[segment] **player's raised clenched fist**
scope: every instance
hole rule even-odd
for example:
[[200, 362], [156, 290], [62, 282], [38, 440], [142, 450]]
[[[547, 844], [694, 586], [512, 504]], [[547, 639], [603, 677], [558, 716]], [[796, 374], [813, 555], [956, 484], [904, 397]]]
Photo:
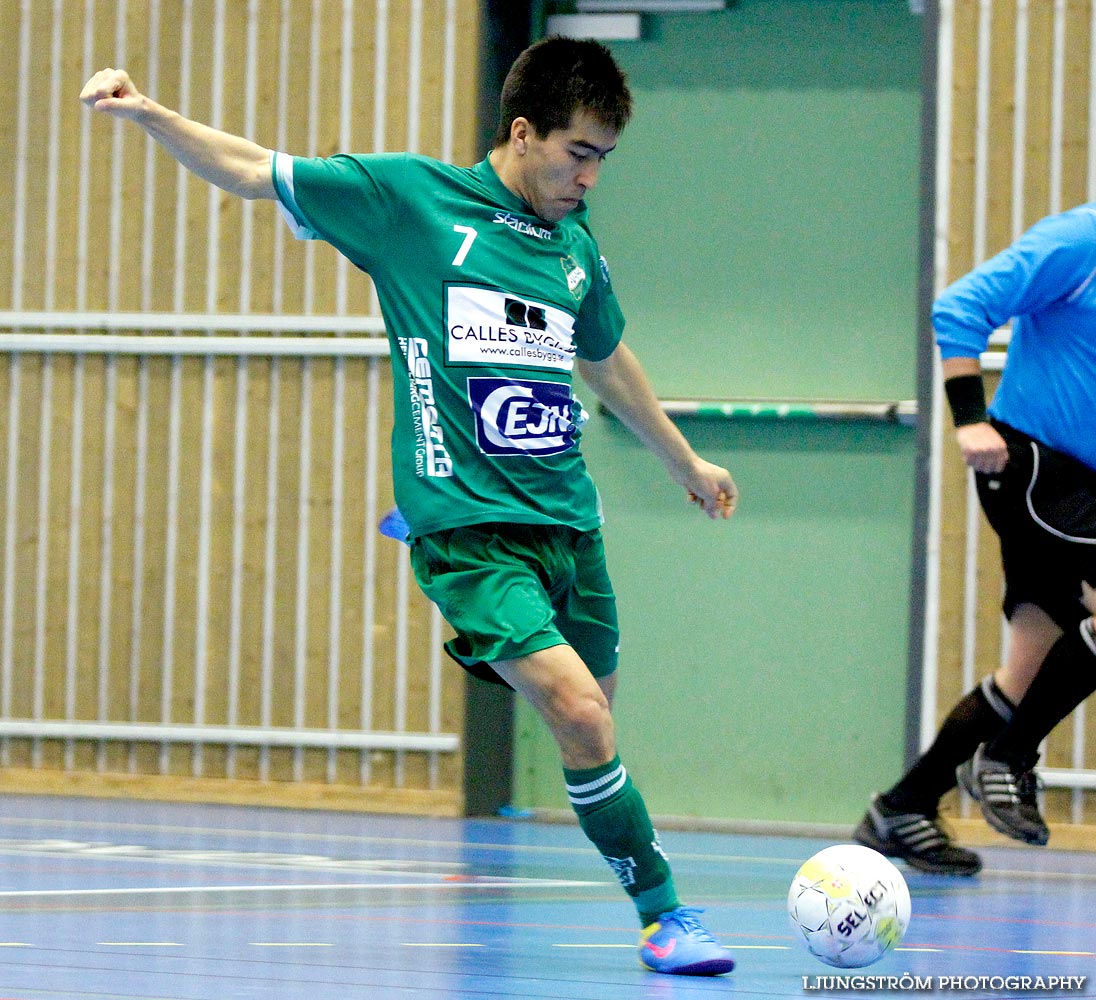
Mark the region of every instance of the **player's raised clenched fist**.
[[85, 85], [80, 95], [80, 100], [95, 110], [101, 111], [122, 117], [133, 117], [141, 107], [144, 98], [134, 85], [125, 71], [120, 69], [106, 68], [96, 73]]

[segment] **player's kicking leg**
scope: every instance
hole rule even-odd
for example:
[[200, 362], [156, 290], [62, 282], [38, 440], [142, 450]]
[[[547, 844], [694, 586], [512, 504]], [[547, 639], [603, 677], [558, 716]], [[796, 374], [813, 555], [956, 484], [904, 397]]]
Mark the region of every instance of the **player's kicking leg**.
[[636, 907], [643, 930], [639, 944], [639, 961], [655, 972], [684, 975], [720, 975], [735, 968], [729, 951], [718, 943], [699, 919], [700, 910], [682, 906], [676, 893], [670, 868], [641, 796], [618, 757], [605, 679], [599, 685], [573, 648], [560, 644], [514, 660], [492, 662], [493, 669], [532, 704], [544, 719], [560, 747], [568, 796], [583, 830], [608, 863]]

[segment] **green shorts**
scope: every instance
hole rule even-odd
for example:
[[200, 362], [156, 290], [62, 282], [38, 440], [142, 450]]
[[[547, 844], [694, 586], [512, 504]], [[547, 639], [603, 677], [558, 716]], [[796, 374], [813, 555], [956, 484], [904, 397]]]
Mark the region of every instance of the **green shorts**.
[[496, 683], [504, 683], [488, 664], [516, 658], [563, 643], [572, 646], [596, 678], [612, 674], [617, 666], [619, 634], [615, 600], [606, 567], [600, 530], [581, 532], [565, 526], [494, 523], [460, 527], [420, 536], [411, 545], [411, 565], [420, 586], [458, 635], [445, 646], [447, 652], [471, 674]]

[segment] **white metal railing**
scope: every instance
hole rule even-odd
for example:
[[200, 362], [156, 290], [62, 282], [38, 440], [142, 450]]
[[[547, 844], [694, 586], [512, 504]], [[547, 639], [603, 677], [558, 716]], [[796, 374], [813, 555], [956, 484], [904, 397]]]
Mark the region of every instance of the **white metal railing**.
[[169, 724], [136, 724], [83, 721], [45, 721], [2, 719], [0, 723], [0, 737], [162, 743], [175, 744], [338, 749], [422, 751], [433, 753], [458, 751], [460, 743], [456, 734], [383, 731], [358, 732], [295, 728]]
[[[192, 725], [172, 719], [170, 676], [165, 678], [162, 721], [152, 724], [108, 720], [104, 692], [100, 692], [100, 719], [75, 719], [75, 677], [69, 632], [70, 666], [65, 681], [65, 720], [47, 719], [41, 697], [46, 687], [47, 665], [42, 657], [36, 665], [34, 718], [12, 718], [12, 596], [17, 585], [9, 559], [4, 577], [3, 628], [5, 639], [0, 657], [0, 686], [3, 690], [0, 738], [64, 739], [69, 742], [69, 762], [74, 740], [129, 743], [151, 741], [165, 748], [186, 743], [195, 747], [194, 774], [201, 774], [201, 747], [210, 745], [294, 748], [299, 753], [306, 748], [411, 751], [430, 753], [432, 781], [437, 779], [438, 755], [459, 750], [459, 736], [441, 731], [441, 624], [435, 608], [429, 638], [429, 731], [407, 732], [409, 644], [418, 638], [409, 634], [405, 612], [411, 581], [402, 557], [396, 580], [398, 617], [395, 633], [397, 673], [394, 713], [395, 731], [375, 731], [370, 724], [375, 701], [371, 686], [374, 672], [370, 642], [363, 643], [361, 731], [335, 729], [339, 708], [339, 644], [333, 633], [329, 640], [328, 714], [333, 727], [324, 731], [305, 727], [302, 691], [305, 682], [303, 634], [307, 580], [298, 580], [294, 726], [281, 728], [269, 725], [273, 700], [272, 590], [265, 600], [262, 665], [263, 725], [208, 725], [197, 710]], [[237, 357], [242, 365], [248, 357], [362, 359], [368, 366], [368, 438], [377, 443], [379, 391], [378, 365], [390, 354], [386, 338], [353, 336], [159, 336], [45, 333], [36, 331], [0, 334], [0, 354], [16, 358], [22, 354], [132, 356], [143, 360], [151, 356]], [[373, 316], [346, 322], [344, 317], [268, 317], [226, 315], [110, 316], [58, 312], [51, 314], [0, 312], [0, 329], [42, 326], [54, 329], [127, 328], [142, 324], [154, 329], [213, 329], [246, 332], [275, 326], [290, 332], [351, 329], [383, 332], [383, 321]], [[234, 608], [231, 641], [239, 666], [239, 584], [242, 553], [238, 523], [241, 508], [239, 466], [242, 448], [237, 441], [233, 499], [238, 518], [232, 557]], [[9, 397], [8, 533], [16, 515], [15, 481], [21, 393], [13, 391]], [[374, 591], [378, 584], [375, 546], [368, 531], [362, 575], [364, 633], [370, 635], [374, 626]], [[379, 510], [376, 460], [371, 448], [366, 467], [367, 519], [370, 530]], [[331, 593], [341, 592], [343, 569], [337, 532], [332, 533]], [[297, 551], [303, 563], [307, 556], [307, 490], [299, 505]], [[273, 440], [282, 419], [275, 379], [269, 404], [268, 433]], [[278, 504], [276, 466], [272, 463], [268, 488], [268, 524]], [[39, 560], [36, 604], [44, 615], [46, 564]], [[332, 427], [341, 427], [347, 402], [344, 394], [335, 394]], [[268, 579], [274, 578], [274, 538], [268, 533], [265, 559]], [[235, 423], [238, 429], [246, 425], [247, 398], [237, 395]], [[229, 718], [237, 714], [239, 677], [235, 677], [229, 701]], [[139, 681], [135, 665], [131, 664], [130, 703], [136, 704]], [[178, 487], [178, 454], [171, 456], [170, 489]], [[100, 618], [108, 625], [111, 610], [108, 602], [100, 608]], [[332, 606], [331, 626], [334, 630], [341, 608]], [[199, 574], [209, 574], [208, 558], [197, 565]], [[79, 524], [80, 503], [73, 504], [73, 524]], [[302, 482], [307, 481], [308, 458], [302, 458]], [[74, 434], [73, 457], [78, 462], [81, 449]], [[203, 692], [198, 690], [193, 704], [200, 710]], [[342, 468], [342, 454], [335, 454], [334, 467]], [[334, 519], [341, 518], [336, 490]], [[395, 783], [402, 785], [402, 758]], [[39, 492], [47, 496], [51, 485], [46, 481]], [[106, 671], [105, 653], [100, 654], [100, 670]], [[210, 462], [209, 452], [202, 451], [203, 466]], [[172, 659], [175, 651], [167, 646], [163, 655]], [[204, 630], [197, 643], [209, 640]], [[39, 527], [48, 536], [48, 522]], [[74, 599], [79, 588], [69, 587]]]
[[384, 334], [384, 322], [379, 316], [246, 314], [125, 312], [113, 311], [22, 311], [0, 311], [0, 329], [105, 331], [109, 330], [150, 331], [195, 331], [230, 330], [236, 333], [274, 333], [366, 334], [375, 335]]
[[914, 425], [917, 419], [917, 405], [915, 400], [878, 401], [841, 401], [814, 399], [749, 399], [727, 400], [669, 399], [660, 401], [661, 409], [671, 417], [694, 417], [707, 418], [833, 421], [859, 420]]
[[293, 337], [253, 337], [227, 336], [193, 337], [121, 336], [78, 334], [30, 334], [0, 334], [0, 352], [12, 354], [117, 355], [197, 357], [227, 356], [236, 357], [387, 357], [389, 352], [387, 340], [374, 337], [329, 337], [315, 338]]

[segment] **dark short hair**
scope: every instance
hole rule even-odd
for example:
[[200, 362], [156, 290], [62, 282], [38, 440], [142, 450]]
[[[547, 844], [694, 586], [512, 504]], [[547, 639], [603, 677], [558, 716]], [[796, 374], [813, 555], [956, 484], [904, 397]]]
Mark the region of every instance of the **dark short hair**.
[[518, 56], [508, 73], [503, 85], [500, 101], [500, 119], [494, 142], [496, 148], [508, 142], [513, 121], [520, 116], [526, 118], [540, 138], [557, 129], [567, 128], [577, 111], [589, 112], [601, 125], [620, 132], [631, 117], [632, 101], [625, 77], [608, 48], [595, 40], [551, 36], [532, 45]]

